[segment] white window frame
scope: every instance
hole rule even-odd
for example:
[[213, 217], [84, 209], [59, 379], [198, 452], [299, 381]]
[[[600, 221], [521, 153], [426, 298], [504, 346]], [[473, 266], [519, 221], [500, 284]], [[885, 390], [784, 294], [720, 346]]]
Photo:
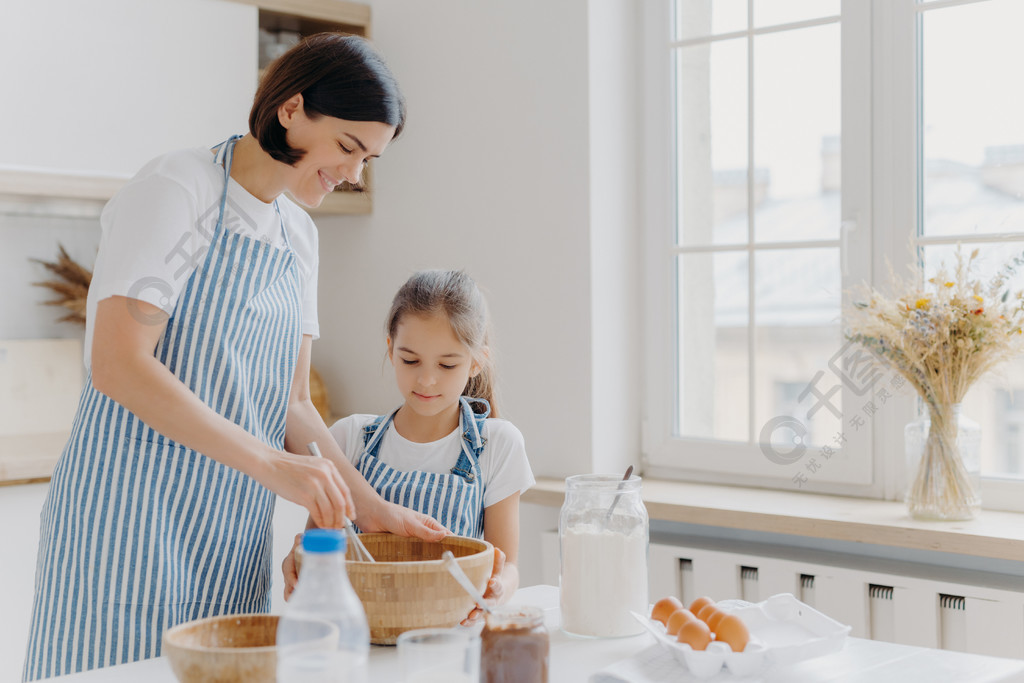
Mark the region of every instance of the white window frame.
[[[842, 260], [845, 268], [844, 293], [857, 282], [886, 283], [892, 268], [899, 271], [914, 258], [907, 246], [917, 233], [917, 16], [920, 11], [986, 0], [934, 0], [923, 7], [914, 0], [843, 0], [841, 17], [843, 100], [842, 107]], [[644, 395], [642, 445], [647, 475], [709, 482], [797, 489], [792, 476], [813, 453], [790, 466], [781, 466], [760, 455], [758, 445], [674, 437], [675, 322], [674, 277], [674, 173], [670, 43], [670, 0], [643, 3], [644, 23], [643, 191], [645, 235], [645, 328]], [[799, 490], [900, 500], [906, 485], [903, 427], [916, 416], [916, 400], [908, 396], [889, 402], [847, 446], [843, 462], [831, 460]], [[982, 488], [983, 503], [987, 508], [1024, 510], [1024, 483], [986, 478]], [[844, 424], [860, 397], [843, 387]]]

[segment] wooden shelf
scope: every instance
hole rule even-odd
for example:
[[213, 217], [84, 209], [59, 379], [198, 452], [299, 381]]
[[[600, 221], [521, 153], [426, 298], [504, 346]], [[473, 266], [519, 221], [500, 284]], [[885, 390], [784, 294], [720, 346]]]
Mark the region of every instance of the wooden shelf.
[[317, 19], [335, 24], [348, 25], [355, 28], [361, 29], [360, 35], [367, 35], [370, 24], [371, 11], [369, 5], [341, 0], [235, 0], [236, 2], [255, 6], [263, 10], [296, 17], [303, 17], [311, 19]]
[[127, 182], [128, 177], [116, 177], [80, 172], [55, 171], [46, 169], [18, 168], [0, 168], [0, 195], [15, 197], [47, 197], [106, 201]]
[[[965, 522], [926, 522], [910, 519], [903, 503], [889, 501], [648, 479], [644, 479], [642, 488], [644, 501], [651, 519], [709, 526], [941, 552], [1024, 562], [1024, 514], [983, 510], [977, 519]], [[563, 479], [542, 479], [521, 498], [523, 502], [552, 506], [562, 506], [565, 488]]]

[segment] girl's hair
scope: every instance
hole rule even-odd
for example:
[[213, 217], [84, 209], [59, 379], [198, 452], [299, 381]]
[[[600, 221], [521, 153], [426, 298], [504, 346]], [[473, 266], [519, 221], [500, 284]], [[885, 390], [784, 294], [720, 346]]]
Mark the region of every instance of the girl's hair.
[[399, 136], [405, 124], [405, 103], [396, 80], [380, 55], [367, 40], [359, 36], [334, 33], [320, 33], [308, 37], [282, 55], [269, 66], [258, 87], [249, 119], [250, 131], [265, 151], [278, 161], [293, 165], [303, 157], [306, 150], [291, 148], [286, 139], [286, 131], [278, 121], [278, 108], [297, 93], [303, 96], [305, 114], [311, 118], [327, 116], [353, 121], [370, 121], [395, 126], [394, 139]]
[[[408, 313], [424, 316], [444, 314], [457, 338], [469, 349], [473, 359], [480, 367], [479, 374], [470, 378], [462, 392], [463, 396], [486, 399], [490, 405], [492, 417], [498, 417], [496, 398], [494, 363], [490, 351], [490, 321], [486, 301], [473, 280], [464, 271], [442, 270], [428, 270], [415, 273], [396, 293], [387, 318], [386, 331], [388, 337], [394, 340], [401, 318]], [[483, 413], [483, 406], [478, 403], [470, 403], [476, 413]]]

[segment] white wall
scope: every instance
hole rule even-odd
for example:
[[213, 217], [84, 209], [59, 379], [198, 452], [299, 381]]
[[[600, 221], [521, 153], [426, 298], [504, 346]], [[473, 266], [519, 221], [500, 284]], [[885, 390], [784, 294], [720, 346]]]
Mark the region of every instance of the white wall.
[[449, 0], [431, 3], [386, 1], [373, 3], [373, 36], [397, 75], [409, 103], [408, 129], [374, 168], [376, 191], [373, 216], [320, 221], [322, 252], [335, 266], [320, 270], [322, 340], [314, 345], [314, 362], [327, 379], [336, 413], [383, 411], [397, 403], [388, 370], [382, 370], [384, 317], [393, 293], [414, 269], [464, 267], [485, 290], [493, 314], [502, 412], [523, 430], [536, 471], [560, 476], [588, 469], [592, 438], [590, 422], [591, 313], [586, 2], [579, 0], [498, 3]]
[[4, 3], [0, 34], [0, 91], [3, 95], [3, 124], [0, 128], [0, 166], [22, 166], [128, 176], [153, 157], [170, 149], [215, 143], [237, 131], [244, 132], [256, 80], [257, 8], [223, 0], [176, 0], [172, 2], [139, 2], [135, 0], [46, 0], [12, 0]]
[[[534, 471], [545, 476], [620, 470], [638, 460], [638, 368], [634, 248], [636, 175], [632, 136], [630, 29], [635, 0], [525, 0], [511, 4], [466, 0], [380, 0], [373, 3], [373, 37], [400, 80], [409, 104], [409, 128], [375, 167], [375, 212], [370, 216], [321, 219], [321, 338], [314, 346], [314, 361], [327, 381], [336, 414], [386, 410], [398, 401], [383, 363], [383, 317], [394, 291], [414, 269], [430, 267], [465, 267], [486, 291], [494, 317], [502, 412], [523, 430]], [[255, 10], [224, 0], [141, 3], [124, 0], [40, 3], [21, 0], [6, 8], [0, 31], [0, 58], [31, 68], [0, 70], [2, 93], [31, 93], [24, 107], [8, 107], [0, 134], [0, 164], [127, 174], [164, 149], [213, 143], [244, 126], [254, 83], [228, 75], [255, 73]], [[43, 486], [0, 487], [0, 519], [20, 521], [0, 526], [0, 582], [0, 681], [15, 680], [20, 669]], [[523, 506], [523, 583], [539, 578], [539, 530], [557, 524], [557, 509]], [[54, 334], [44, 307], [31, 312], [6, 308], [0, 324], [22, 336]], [[8, 258], [39, 256], [39, 239], [6, 229], [3, 249]], [[285, 503], [277, 525], [280, 556], [303, 515]], [[95, 234], [77, 246], [87, 254]], [[181, 79], [182, 66], [194, 77]]]

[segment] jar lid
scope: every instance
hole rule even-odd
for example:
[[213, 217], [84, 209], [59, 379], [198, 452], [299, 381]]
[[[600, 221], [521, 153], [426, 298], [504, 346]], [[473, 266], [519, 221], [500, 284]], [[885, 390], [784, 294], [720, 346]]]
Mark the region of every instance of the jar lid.
[[629, 492], [636, 491], [641, 488], [642, 478], [637, 475], [632, 475], [627, 479], [623, 479], [620, 475], [602, 474], [582, 474], [569, 476], [565, 480], [567, 489], [588, 489], [596, 491], [620, 491]]
[[330, 529], [310, 529], [303, 534], [302, 541], [303, 551], [317, 553], [340, 552], [345, 552], [346, 548], [346, 539], [344, 535], [340, 530]]
[[485, 615], [486, 626], [491, 630], [532, 628], [543, 624], [543, 611], [540, 607], [523, 605], [510, 606], [506, 605], [493, 607], [491, 612]]

